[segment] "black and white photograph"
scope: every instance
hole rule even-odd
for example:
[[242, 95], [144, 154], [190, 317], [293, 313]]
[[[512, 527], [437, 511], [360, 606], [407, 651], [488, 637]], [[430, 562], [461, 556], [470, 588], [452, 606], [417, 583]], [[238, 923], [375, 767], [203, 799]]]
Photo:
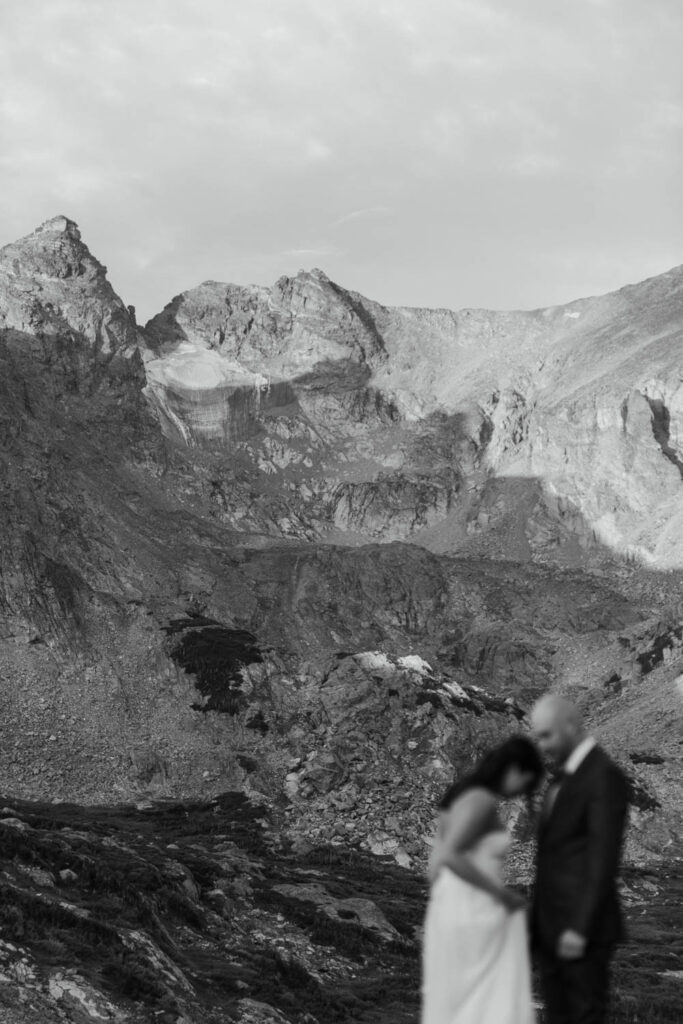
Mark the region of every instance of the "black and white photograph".
[[683, 998], [683, 4], [666, 0], [0, 0], [0, 1024], [681, 1024]]

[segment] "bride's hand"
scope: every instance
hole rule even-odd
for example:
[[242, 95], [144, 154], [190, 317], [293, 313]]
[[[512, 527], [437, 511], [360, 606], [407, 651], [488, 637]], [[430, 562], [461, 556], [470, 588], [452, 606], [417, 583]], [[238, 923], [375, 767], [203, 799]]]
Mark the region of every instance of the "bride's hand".
[[525, 909], [527, 905], [525, 897], [510, 889], [506, 889], [502, 897], [502, 901], [507, 911], [511, 913]]

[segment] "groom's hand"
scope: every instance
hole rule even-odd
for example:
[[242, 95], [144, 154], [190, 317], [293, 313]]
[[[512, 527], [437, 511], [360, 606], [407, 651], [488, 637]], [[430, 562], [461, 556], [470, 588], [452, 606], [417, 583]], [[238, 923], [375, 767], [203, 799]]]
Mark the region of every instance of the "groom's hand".
[[586, 938], [577, 932], [569, 929], [562, 932], [558, 940], [557, 951], [558, 958], [564, 960], [574, 960], [582, 958], [584, 955], [587, 943]]

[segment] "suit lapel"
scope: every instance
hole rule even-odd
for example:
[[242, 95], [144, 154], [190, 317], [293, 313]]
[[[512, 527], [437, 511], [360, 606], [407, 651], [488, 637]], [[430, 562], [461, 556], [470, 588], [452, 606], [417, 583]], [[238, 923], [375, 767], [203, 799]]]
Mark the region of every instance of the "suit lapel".
[[550, 781], [546, 789], [542, 804], [541, 815], [541, 823], [543, 827], [549, 822], [553, 814], [561, 786], [561, 780], [558, 778]]
[[558, 814], [571, 796], [581, 789], [584, 776], [590, 773], [590, 768], [599, 749], [597, 746], [591, 749], [577, 768], [575, 772], [563, 775], [556, 790], [555, 795], [548, 799], [548, 804], [544, 803], [541, 825], [544, 831], [553, 821], [558, 821]]

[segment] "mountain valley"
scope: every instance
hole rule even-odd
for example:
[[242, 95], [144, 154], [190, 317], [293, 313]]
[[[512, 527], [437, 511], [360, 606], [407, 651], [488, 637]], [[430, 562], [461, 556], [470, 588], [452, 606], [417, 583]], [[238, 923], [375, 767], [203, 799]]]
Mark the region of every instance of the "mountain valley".
[[[332, 282], [322, 271], [302, 271], [270, 288], [205, 282], [175, 298], [143, 328], [89, 251], [76, 225], [65, 216], [0, 250], [0, 777], [7, 910], [0, 935], [0, 953], [16, 965], [25, 942], [49, 973], [35, 1017], [30, 1017], [19, 969], [5, 967], [8, 1024], [58, 1020], [378, 1020], [386, 983], [376, 973], [365, 996], [349, 978], [366, 976], [344, 959], [358, 934], [390, 978], [413, 968], [434, 802], [451, 778], [495, 740], [525, 725], [525, 712], [537, 695], [553, 688], [574, 698], [631, 778], [633, 806], [627, 853], [633, 914], [647, 903], [648, 884], [664, 908], [665, 876], [680, 886], [683, 804], [683, 267], [608, 295], [530, 312], [386, 308]], [[101, 965], [79, 970], [86, 996], [54, 995], [73, 967], [73, 941], [55, 933], [52, 947], [31, 946], [38, 933], [23, 923], [76, 874], [71, 914], [106, 920], [106, 905], [94, 907], [94, 863], [119, 843], [125, 864], [110, 867], [115, 877], [144, 861], [161, 894], [135, 919], [111, 887], [113, 941], [124, 963], [122, 934], [146, 934], [176, 966], [172, 967], [139, 940], [136, 980], [127, 990], [123, 970], [102, 983]], [[250, 916], [312, 948], [318, 940], [338, 942], [345, 1017], [331, 1017], [327, 980], [315, 974], [322, 951], [289, 957], [269, 938], [267, 969], [251, 947], [236, 954], [229, 998], [214, 996], [216, 1018], [197, 993]], [[530, 824], [525, 807], [511, 813], [518, 840], [515, 881], [528, 885]], [[274, 996], [256, 979], [273, 966], [284, 980]], [[193, 966], [177, 952], [195, 928]], [[353, 898], [366, 902], [341, 909], [356, 869], [359, 879]], [[315, 890], [300, 902], [290, 884]], [[683, 970], [679, 944], [670, 971]]]

